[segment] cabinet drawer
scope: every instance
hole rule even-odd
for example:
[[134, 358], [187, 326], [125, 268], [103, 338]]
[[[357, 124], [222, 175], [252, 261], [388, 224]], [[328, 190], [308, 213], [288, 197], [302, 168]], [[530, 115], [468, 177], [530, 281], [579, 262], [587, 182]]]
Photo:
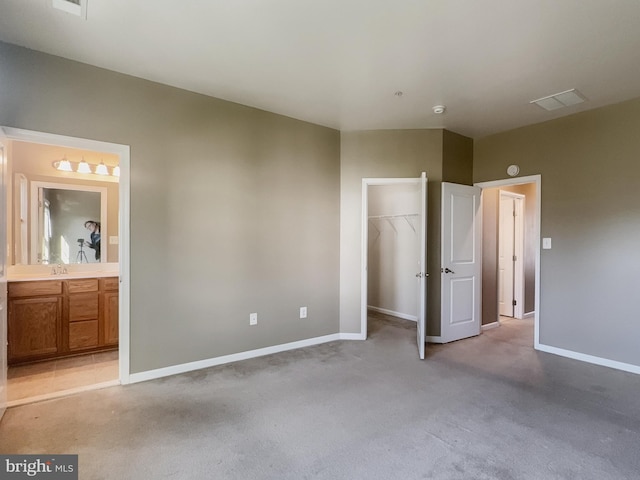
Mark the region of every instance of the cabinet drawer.
[[87, 348], [96, 347], [98, 344], [98, 320], [91, 320], [89, 321], [84, 321], [71, 323], [69, 326], [69, 350], [77, 350]]
[[68, 291], [71, 294], [75, 293], [92, 292], [98, 292], [98, 278], [92, 278], [90, 279], [76, 279], [67, 281]]
[[68, 318], [69, 322], [74, 322], [86, 320], [94, 320], [98, 318], [99, 302], [99, 297], [98, 293], [87, 293], [81, 294], [69, 295], [69, 299], [68, 306], [69, 304]]
[[8, 288], [9, 298], [45, 295], [57, 295], [62, 294], [62, 281], [51, 281], [47, 280], [45, 281], [11, 282], [9, 283]]
[[119, 288], [119, 278], [117, 277], [108, 277], [102, 279], [103, 283], [103, 287], [105, 291], [117, 291]]

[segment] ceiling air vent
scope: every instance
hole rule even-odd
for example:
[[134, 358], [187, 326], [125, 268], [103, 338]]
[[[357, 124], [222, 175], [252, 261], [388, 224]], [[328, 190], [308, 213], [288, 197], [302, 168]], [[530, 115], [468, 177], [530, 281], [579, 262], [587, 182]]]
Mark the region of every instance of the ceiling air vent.
[[565, 91], [547, 96], [530, 102], [535, 104], [544, 109], [549, 111], [574, 105], [585, 102], [586, 98], [582, 94], [575, 89]]
[[87, 0], [52, 0], [52, 4], [53, 8], [75, 15], [84, 19], [86, 19], [86, 14]]

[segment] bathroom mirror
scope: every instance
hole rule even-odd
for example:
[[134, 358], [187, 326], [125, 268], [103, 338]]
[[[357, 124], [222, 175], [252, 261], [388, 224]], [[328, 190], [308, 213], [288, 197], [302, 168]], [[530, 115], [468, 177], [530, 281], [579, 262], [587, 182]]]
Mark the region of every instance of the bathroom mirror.
[[[62, 264], [107, 262], [107, 250], [100, 240], [106, 238], [107, 226], [107, 189], [102, 187], [34, 181], [30, 183], [29, 206], [24, 201], [26, 196], [22, 190], [28, 182], [20, 183], [20, 200], [17, 205], [16, 215], [20, 220], [21, 227], [29, 225], [29, 229], [21, 228], [16, 232], [17, 244], [22, 246], [17, 253], [16, 263], [41, 264]], [[31, 237], [28, 242], [24, 235]]]

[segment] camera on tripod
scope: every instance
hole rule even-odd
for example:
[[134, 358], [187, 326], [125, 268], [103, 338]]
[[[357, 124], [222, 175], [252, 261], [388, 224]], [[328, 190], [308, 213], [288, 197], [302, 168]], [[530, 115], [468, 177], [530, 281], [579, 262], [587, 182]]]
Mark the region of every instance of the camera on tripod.
[[84, 238], [78, 238], [77, 242], [79, 246], [79, 250], [76, 257], [76, 263], [89, 263], [86, 254], [84, 250], [85, 240]]

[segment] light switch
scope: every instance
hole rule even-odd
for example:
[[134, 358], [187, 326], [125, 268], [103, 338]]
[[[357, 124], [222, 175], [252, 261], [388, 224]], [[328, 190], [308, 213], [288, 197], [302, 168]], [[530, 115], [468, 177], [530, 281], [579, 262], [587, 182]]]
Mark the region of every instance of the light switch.
[[117, 236], [109, 236], [109, 244], [112, 245], [117, 245], [119, 242], [119, 237]]
[[543, 239], [542, 244], [542, 248], [545, 249], [551, 249], [552, 247], [552, 239], [548, 237], [544, 238]]

